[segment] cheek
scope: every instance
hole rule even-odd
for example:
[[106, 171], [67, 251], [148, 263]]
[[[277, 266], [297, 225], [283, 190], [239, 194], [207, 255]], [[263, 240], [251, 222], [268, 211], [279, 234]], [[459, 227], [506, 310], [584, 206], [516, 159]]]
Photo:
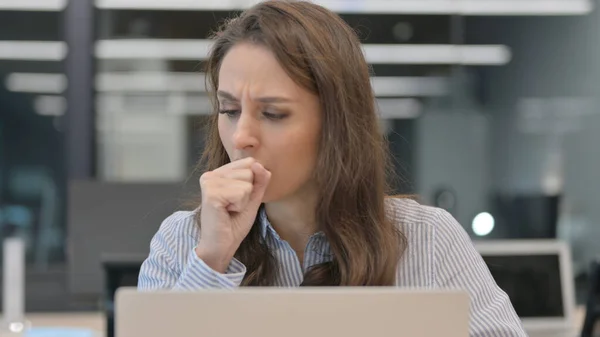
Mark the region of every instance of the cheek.
[[[288, 135], [287, 138], [279, 138], [271, 145], [270, 157], [276, 160], [271, 166], [273, 176], [270, 184], [267, 190], [266, 199], [275, 200], [286, 196], [292, 194], [305, 185], [310, 182], [317, 158], [317, 148], [316, 135], [303, 134], [302, 136], [298, 135]], [[288, 139], [284, 143], [282, 139]]]

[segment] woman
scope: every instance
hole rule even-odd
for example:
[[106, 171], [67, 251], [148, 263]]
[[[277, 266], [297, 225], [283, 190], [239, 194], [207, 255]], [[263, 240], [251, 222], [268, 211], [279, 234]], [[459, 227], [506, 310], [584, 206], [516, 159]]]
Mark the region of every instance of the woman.
[[369, 71], [358, 38], [340, 17], [321, 7], [307, 2], [272, 1], [259, 4], [224, 25], [216, 37], [207, 64], [207, 79], [215, 110], [211, 118], [206, 149], [202, 162], [207, 169], [200, 179], [202, 195], [200, 208], [193, 212], [177, 212], [165, 220], [151, 242], [151, 251], [141, 270], [138, 284], [141, 290], [167, 289], [188, 290], [245, 286], [389, 286], [466, 289], [472, 297], [472, 336], [525, 336], [507, 295], [499, 289], [462, 227], [445, 211], [420, 205], [408, 199], [386, 198], [387, 146], [379, 131]]

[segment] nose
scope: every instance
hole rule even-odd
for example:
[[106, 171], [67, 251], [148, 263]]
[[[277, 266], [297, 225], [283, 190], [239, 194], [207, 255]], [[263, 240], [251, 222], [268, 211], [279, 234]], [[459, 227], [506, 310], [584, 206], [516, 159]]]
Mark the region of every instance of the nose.
[[258, 132], [259, 125], [256, 125], [260, 122], [252, 115], [251, 111], [247, 111], [242, 110], [235, 126], [235, 130], [233, 134], [233, 144], [237, 150], [248, 150], [256, 148], [259, 145]]

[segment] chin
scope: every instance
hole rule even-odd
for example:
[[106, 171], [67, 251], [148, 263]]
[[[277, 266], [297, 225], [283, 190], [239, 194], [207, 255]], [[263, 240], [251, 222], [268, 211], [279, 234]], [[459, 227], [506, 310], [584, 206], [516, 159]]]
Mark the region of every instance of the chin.
[[274, 199], [271, 195], [268, 190], [267, 190], [264, 196], [263, 195], [262, 203], [266, 203], [273, 202], [274, 200]]
[[269, 187], [268, 187], [263, 197], [262, 202], [262, 203], [266, 203], [275, 202], [281, 200], [284, 196], [281, 195], [280, 191], [273, 190]]

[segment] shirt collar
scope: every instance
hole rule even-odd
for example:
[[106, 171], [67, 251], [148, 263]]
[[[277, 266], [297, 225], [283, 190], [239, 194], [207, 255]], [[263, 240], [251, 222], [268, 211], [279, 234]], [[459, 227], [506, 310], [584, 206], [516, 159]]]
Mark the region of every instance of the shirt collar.
[[268, 231], [272, 232], [274, 234], [276, 234], [275, 230], [272, 227], [267, 218], [265, 209], [263, 203], [259, 209], [258, 215], [261, 234], [261, 238], [265, 239]]
[[[261, 237], [266, 240], [268, 235], [277, 241], [283, 241], [279, 235], [273, 227], [267, 218], [266, 211], [263, 204], [259, 209], [258, 215], [259, 219], [260, 231]], [[312, 235], [311, 239], [316, 239], [318, 244], [313, 247], [314, 252], [324, 255], [332, 256], [330, 249], [329, 243], [322, 231], [320, 231]]]

